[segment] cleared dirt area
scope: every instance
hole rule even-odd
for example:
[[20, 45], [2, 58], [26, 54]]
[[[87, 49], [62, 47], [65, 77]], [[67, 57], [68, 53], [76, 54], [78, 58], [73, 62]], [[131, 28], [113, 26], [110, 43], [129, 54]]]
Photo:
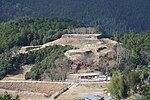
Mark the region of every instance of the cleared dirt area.
[[92, 94], [96, 94], [102, 96], [106, 96], [105, 92], [103, 91], [107, 89], [107, 84], [101, 84], [97, 83], [99, 84], [83, 84], [79, 85], [76, 87], [72, 88], [65, 92], [56, 99], [59, 100], [75, 100], [84, 99], [85, 95], [92, 93]]
[[[116, 53], [115, 48], [117, 47], [118, 43], [117, 41], [114, 41], [108, 38], [104, 38], [100, 35], [102, 34], [65, 34], [60, 38], [51, 42], [46, 43], [42, 45], [34, 46], [26, 46], [21, 48], [18, 52], [18, 54], [22, 53], [26, 53], [42, 49], [46, 48], [53, 45], [63, 45], [61, 46], [69, 45], [73, 47], [75, 47], [74, 48], [65, 52], [64, 54], [68, 59], [73, 61], [74, 62], [76, 66], [80, 65], [80, 67], [86, 67], [86, 68], [90, 66], [94, 66], [96, 70], [97, 65], [96, 67], [97, 63], [102, 63], [101, 57], [102, 58], [106, 57], [105, 58], [110, 61], [108, 61], [109, 67], [113, 67], [116, 63], [116, 59], [115, 59], [117, 54]], [[88, 66], [85, 66], [86, 65]]]
[[54, 45], [70, 45], [74, 47], [81, 48], [82, 48], [86, 45], [90, 45], [91, 47], [90, 43], [91, 44], [96, 47], [93, 47], [96, 49], [98, 47], [96, 46], [98, 42], [99, 43], [100, 43], [102, 44], [98, 44], [99, 45], [104, 45], [104, 44], [108, 46], [112, 46], [111, 47], [117, 44], [117, 42], [107, 38], [103, 38], [99, 39], [98, 37], [102, 34], [65, 34], [63, 35], [62, 36], [62, 37], [54, 41], [46, 43], [42, 45], [34, 46], [25, 46], [21, 48], [22, 49], [18, 51], [19, 55], [21, 53], [28, 53], [30, 51], [34, 51], [38, 50]]
[[28, 100], [26, 99], [34, 100], [36, 99], [32, 99], [35, 98], [41, 97], [40, 98], [35, 100], [41, 100], [42, 100], [42, 98], [48, 99], [50, 96], [57, 92], [62, 90], [63, 89], [67, 88], [68, 85], [63, 83], [44, 83], [40, 82], [42, 83], [38, 82], [0, 82], [0, 93], [4, 93], [2, 92], [7, 91], [15, 95], [19, 94], [18, 95], [22, 98], [20, 99]]

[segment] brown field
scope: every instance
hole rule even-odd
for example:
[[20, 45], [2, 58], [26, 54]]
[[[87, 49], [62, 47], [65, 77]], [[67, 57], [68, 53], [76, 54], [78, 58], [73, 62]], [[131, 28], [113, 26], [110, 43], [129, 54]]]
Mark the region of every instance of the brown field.
[[97, 83], [99, 84], [81, 84], [76, 87], [72, 88], [60, 95], [57, 99], [58, 100], [77, 100], [84, 99], [85, 95], [92, 93], [92, 94], [96, 94], [102, 96], [106, 96], [105, 92], [103, 91], [107, 89], [107, 85], [109, 84], [101, 84]]
[[63, 83], [48, 83], [32, 82], [0, 82], [0, 94], [5, 93], [3, 92], [7, 91], [12, 94], [14, 95], [18, 95], [17, 94], [21, 97], [21, 99], [27, 100], [31, 99], [29, 100], [34, 100], [35, 98], [39, 98], [35, 100], [38, 100], [47, 99], [52, 95], [57, 92], [62, 90], [63, 89], [67, 88], [68, 85]]

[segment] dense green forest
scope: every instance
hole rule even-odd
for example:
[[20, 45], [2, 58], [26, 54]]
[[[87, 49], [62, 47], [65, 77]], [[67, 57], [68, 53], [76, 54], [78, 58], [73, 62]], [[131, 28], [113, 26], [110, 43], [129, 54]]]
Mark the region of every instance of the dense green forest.
[[19, 19], [10, 21], [5, 23], [1, 23], [0, 26], [0, 53], [7, 51], [11, 48], [15, 46], [20, 46], [35, 45], [39, 45], [47, 42], [50, 41], [60, 38], [62, 34], [67, 33], [66, 31], [62, 31], [69, 28], [75, 28], [84, 26], [82, 23], [75, 21], [67, 19], [60, 19], [56, 18], [50, 19], [46, 18], [40, 19], [36, 18], [36, 19], [29, 18], [25, 18], [23, 19]]
[[150, 87], [149, 83], [150, 69], [150, 32], [144, 32], [140, 34], [138, 34], [132, 33], [127, 35], [123, 34], [114, 34], [112, 38], [123, 43], [120, 45], [127, 49], [126, 53], [124, 54], [125, 56], [121, 58], [121, 62], [117, 64], [116, 68], [111, 70], [113, 70], [113, 72], [111, 84], [109, 88], [110, 91], [116, 98], [121, 99], [119, 98], [130, 96], [131, 94], [135, 94], [137, 93], [141, 95], [142, 96], [142, 100], [149, 100], [150, 98]]
[[[127, 61], [124, 61], [130, 65], [130, 64], [132, 64], [131, 66], [134, 68], [138, 66], [148, 65], [148, 64], [150, 61], [150, 32], [148, 31], [149, 32], [144, 32], [139, 34], [133, 33], [127, 35], [125, 34], [115, 34], [113, 35], [113, 39], [122, 43], [121, 46], [122, 46], [127, 49], [128, 49], [127, 54], [129, 51], [130, 57], [131, 58], [124, 59], [122, 59]], [[125, 64], [124, 68], [126, 66]], [[121, 67], [123, 67], [122, 65]]]
[[0, 3], [0, 14], [1, 14], [0, 18], [0, 22], [7, 21], [11, 19], [13, 19], [17, 17], [53, 17], [68, 18], [83, 21], [86, 25], [90, 26], [99, 25], [108, 33], [118, 32], [125, 33], [132, 31], [140, 32], [144, 31], [149, 30], [150, 24], [150, 0], [99, 0], [43, 0], [1, 0]]
[[[65, 52], [73, 47], [68, 46], [64, 46], [56, 45], [52, 46], [36, 51], [30, 52], [27, 54], [21, 54], [12, 56], [12, 52], [18, 50], [21, 46], [32, 45], [39, 45], [47, 42], [52, 41], [61, 37], [61, 35], [68, 33], [68, 30], [73, 28], [82, 27], [85, 25], [80, 22], [67, 19], [51, 18], [53, 19], [45, 18], [24, 18], [20, 19], [13, 20], [0, 24], [0, 79], [3, 79], [6, 75], [10, 74], [14, 74], [14, 73], [19, 71], [22, 65], [29, 64], [34, 64], [30, 72], [26, 73], [25, 78], [27, 79], [38, 80], [47, 79], [52, 81], [59, 80], [65, 80], [68, 71], [70, 70], [72, 62], [64, 56], [64, 52]], [[112, 39], [120, 42], [118, 48], [123, 47], [125, 51], [122, 56], [118, 62], [118, 64], [111, 69], [109, 69], [109, 74], [113, 76], [109, 90], [116, 98], [120, 98], [129, 96], [131, 94], [138, 93], [143, 96], [143, 99], [148, 100], [150, 97], [149, 95], [150, 87], [148, 84], [148, 77], [150, 74], [150, 68], [149, 70], [150, 64], [150, 31], [145, 32], [137, 33], [132, 32], [128, 34], [115, 33], [109, 36], [106, 32], [102, 36], [106, 35]]]
[[113, 34], [112, 36], [112, 40], [113, 39], [119, 42], [123, 43], [123, 46], [131, 50], [133, 49], [134, 51], [139, 52], [144, 51], [150, 53], [150, 31], [146, 31], [148, 32], [141, 32], [140, 34], [138, 33], [131, 32], [131, 33], [127, 35], [125, 34], [120, 34], [116, 33], [118, 34]]
[[14, 58], [12, 58], [12, 53], [8, 52], [5, 52], [7, 53], [0, 54], [0, 79], [2, 79], [8, 74], [12, 74], [18, 71], [19, 69], [20, 71], [20, 67], [18, 61]]
[[[45, 79], [46, 77], [50, 80], [65, 80], [66, 78], [67, 72], [72, 68], [70, 67], [72, 62], [67, 59], [64, 55], [64, 54], [66, 51], [71, 49], [71, 47], [69, 46], [56, 46], [58, 45], [47, 48], [46, 49], [35, 52], [32, 52], [35, 54], [28, 54], [28, 57], [25, 57], [26, 60], [36, 60], [32, 62], [32, 61], [29, 62], [30, 64], [34, 62], [36, 62], [32, 69], [31, 68], [31, 72], [26, 73], [26, 74], [25, 78], [27, 79], [40, 80], [44, 77]], [[34, 59], [33, 59], [34, 57], [33, 56], [37, 57]], [[43, 77], [41, 76], [44, 75]], [[22, 58], [21, 56], [20, 58]], [[23, 59], [22, 61], [24, 61]]]
[[63, 70], [65, 70], [65, 65], [67, 68], [66, 72], [67, 71], [70, 69], [69, 64], [71, 64], [71, 60], [70, 62], [67, 58], [65, 58], [64, 54], [66, 51], [71, 49], [73, 47], [69, 46], [65, 46], [56, 45], [52, 46], [49, 46], [51, 47], [46, 48], [36, 51], [30, 52], [26, 54], [22, 54], [18, 55], [15, 57], [14, 58], [19, 64], [23, 64], [23, 65], [27, 64], [27, 65], [31, 64], [35, 64], [34, 65], [31, 70], [31, 72], [28, 72], [25, 77], [27, 79], [39, 80], [41, 79], [43, 74], [44, 74], [49, 78], [47, 79], [54, 80], [62, 80], [63, 76], [62, 77], [60, 73], [63, 73], [63, 71], [61, 70], [57, 72], [54, 71], [54, 69], [58, 69], [62, 67]]
[[[61, 75], [65, 73], [63, 72], [66, 71], [67, 71], [71, 68], [69, 67], [72, 62], [67, 59], [64, 55], [64, 53], [72, 48], [71, 46], [63, 46], [55, 45], [47, 48], [32, 52], [30, 52], [27, 54], [20, 54], [13, 57], [12, 56], [12, 52], [7, 52], [0, 54], [0, 79], [3, 79], [6, 75], [10, 75], [19, 72], [20, 69], [21, 71], [21, 66], [27, 64], [27, 65], [32, 64], [34, 64], [33, 69], [32, 67], [31, 72], [27, 73], [25, 77], [26, 79], [41, 80], [42, 75], [44, 74], [51, 80], [61, 80], [65, 79], [66, 76], [64, 76]], [[51, 76], [47, 76], [49, 75], [51, 75]], [[54, 71], [56, 70], [57, 72]], [[67, 67], [64, 67], [65, 66]], [[62, 69], [59, 69], [60, 68]], [[66, 72], [65, 74], [66, 75]]]
[[[16, 73], [20, 71], [22, 65], [34, 64], [30, 71], [25, 76], [26, 80], [42, 80], [46, 79], [52, 81], [59, 80], [65, 80], [67, 73], [70, 69], [71, 64], [73, 63], [64, 56], [64, 52], [71, 49], [71, 46], [64, 46], [56, 45], [45, 48], [37, 51], [29, 52], [28, 54], [24, 54], [12, 55], [13, 52], [18, 50], [23, 46], [35, 45], [39, 45], [55, 40], [59, 38], [64, 34], [68, 33], [70, 29], [81, 27], [86, 27], [91, 26], [96, 28], [103, 32], [102, 36], [106, 36], [120, 43], [115, 51], [120, 50], [121, 56], [117, 55], [117, 64], [112, 68], [108, 68], [108, 74], [112, 76], [112, 79], [109, 88], [110, 93], [118, 99], [125, 98], [133, 94], [139, 94], [142, 96], [142, 100], [150, 100], [150, 87], [148, 77], [150, 77], [150, 11], [150, 0], [84, 0], [0, 0], [0, 66], [0, 79], [3, 79], [7, 75]], [[19, 97], [13, 98], [6, 92], [0, 99], [9, 100], [19, 100]]]

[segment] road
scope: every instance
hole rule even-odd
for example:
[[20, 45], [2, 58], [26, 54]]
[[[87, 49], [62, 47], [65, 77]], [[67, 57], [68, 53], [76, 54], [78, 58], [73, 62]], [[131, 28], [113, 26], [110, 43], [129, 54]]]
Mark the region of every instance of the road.
[[109, 82], [110, 81], [97, 82], [69, 82], [63, 81], [65, 82], [58, 82], [57, 80], [57, 82], [43, 81], [0, 81], [0, 83], [7, 83], [7, 82], [11, 83], [9, 82], [14, 83], [19, 83], [17, 82], [24, 83], [52, 83], [65, 84], [70, 84], [74, 83], [87, 84], [99, 84], [97, 83], [104, 84], [108, 84]]

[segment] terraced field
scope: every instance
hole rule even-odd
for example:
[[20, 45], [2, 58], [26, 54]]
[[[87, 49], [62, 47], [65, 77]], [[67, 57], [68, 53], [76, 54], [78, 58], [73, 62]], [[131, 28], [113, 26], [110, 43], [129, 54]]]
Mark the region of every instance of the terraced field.
[[[68, 85], [64, 83], [57, 83], [53, 82], [55, 83], [51, 82], [53, 83], [48, 82], [50, 83], [46, 82], [48, 83], [44, 82], [21, 82], [17, 81], [19, 82], [15, 81], [17, 82], [12, 82], [6, 81], [8, 82], [0, 82], [0, 93], [4, 93], [2, 92], [7, 91], [11, 93], [11, 94], [15, 94], [15, 95], [19, 93], [19, 96], [24, 99], [26, 100], [28, 99], [32, 100], [31, 98], [41, 97], [37, 100], [41, 99], [39, 100], [42, 100], [42, 98], [47, 98], [47, 99], [55, 93], [62, 90], [67, 88]], [[28, 95], [26, 98], [25, 95]]]

